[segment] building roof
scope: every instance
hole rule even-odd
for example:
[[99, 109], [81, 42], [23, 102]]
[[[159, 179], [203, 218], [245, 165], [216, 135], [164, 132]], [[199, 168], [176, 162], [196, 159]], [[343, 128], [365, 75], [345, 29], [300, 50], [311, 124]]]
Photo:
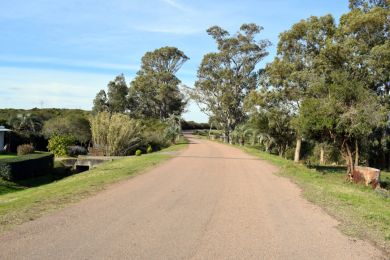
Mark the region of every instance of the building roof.
[[5, 132], [12, 131], [10, 129], [6, 129], [4, 126], [0, 126], [0, 132]]

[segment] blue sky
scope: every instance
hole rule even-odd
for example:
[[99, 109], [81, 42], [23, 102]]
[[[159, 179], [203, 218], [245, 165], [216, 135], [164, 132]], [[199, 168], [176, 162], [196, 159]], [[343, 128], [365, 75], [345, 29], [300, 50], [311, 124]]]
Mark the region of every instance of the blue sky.
[[[196, 71], [204, 54], [215, 50], [215, 44], [204, 30], [213, 25], [218, 25], [232, 32], [236, 32], [242, 23], [253, 22], [265, 27], [259, 38], [270, 39], [274, 46], [269, 48], [270, 54], [260, 66], [272, 60], [274, 55], [279, 33], [288, 29], [296, 22], [312, 15], [320, 16], [331, 13], [337, 18], [348, 10], [348, 1], [332, 0], [236, 0], [202, 0], [198, 1], [180, 0], [71, 0], [62, 1], [53, 0], [0, 0], [0, 108], [16, 108], [51, 107], [91, 109], [93, 98], [99, 90], [105, 88], [108, 82], [120, 73], [124, 73], [129, 83], [139, 68], [141, 58], [145, 52], [164, 46], [175, 46], [184, 51], [190, 59], [177, 74], [184, 84], [192, 86], [196, 78]], [[184, 118], [201, 122], [207, 121], [207, 117], [201, 113], [195, 104], [190, 104]]]

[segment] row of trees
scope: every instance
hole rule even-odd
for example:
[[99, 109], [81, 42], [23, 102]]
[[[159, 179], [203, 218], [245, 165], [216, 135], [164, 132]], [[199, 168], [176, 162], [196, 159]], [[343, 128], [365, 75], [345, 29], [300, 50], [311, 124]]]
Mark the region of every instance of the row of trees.
[[[212, 27], [207, 31], [217, 43], [218, 51], [205, 55], [198, 71], [198, 79], [190, 95], [200, 104], [203, 111], [209, 114], [211, 119], [225, 134], [226, 141], [232, 141], [238, 136], [241, 141], [249, 135], [263, 144], [268, 151], [273, 147], [282, 157], [290, 148], [295, 146], [295, 162], [300, 160], [302, 141], [315, 143], [321, 147], [333, 146], [340, 149], [348, 165], [349, 172], [361, 161], [366, 160], [377, 165], [388, 166], [390, 154], [388, 117], [389, 113], [390, 69], [390, 42], [389, 35], [390, 21], [389, 0], [350, 0], [350, 12], [343, 15], [337, 24], [331, 15], [320, 17], [311, 17], [294, 24], [291, 29], [280, 34], [276, 58], [263, 69], [257, 69], [257, 65], [267, 54], [268, 41], [256, 39], [262, 28], [254, 24], [244, 24], [236, 34], [231, 36], [228, 32], [219, 27]], [[364, 158], [358, 156], [364, 153]]]

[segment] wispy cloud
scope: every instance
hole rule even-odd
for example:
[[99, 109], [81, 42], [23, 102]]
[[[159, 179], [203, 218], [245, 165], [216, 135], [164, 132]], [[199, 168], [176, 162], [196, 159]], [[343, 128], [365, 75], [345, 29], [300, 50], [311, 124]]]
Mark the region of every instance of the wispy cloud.
[[39, 65], [56, 65], [72, 67], [76, 68], [95, 69], [120, 70], [135, 71], [139, 69], [139, 66], [137, 65], [120, 64], [107, 62], [98, 61], [90, 60], [77, 60], [60, 58], [46, 57], [35, 57], [27, 56], [29, 57], [17, 56], [0, 56], [0, 67], [2, 62], [7, 63], [14, 63], [21, 64], [25, 63]]
[[177, 10], [188, 13], [194, 13], [196, 12], [195, 9], [191, 8], [180, 3], [176, 0], [161, 0], [165, 3], [171, 7]]

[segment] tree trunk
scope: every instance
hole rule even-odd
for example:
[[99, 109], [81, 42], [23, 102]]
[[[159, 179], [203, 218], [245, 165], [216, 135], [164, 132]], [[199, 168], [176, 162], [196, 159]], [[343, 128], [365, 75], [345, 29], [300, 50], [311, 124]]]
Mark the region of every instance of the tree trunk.
[[346, 156], [347, 166], [348, 164], [347, 174], [351, 180], [354, 169], [354, 165], [352, 153], [350, 148], [348, 144], [345, 144]]
[[278, 148], [278, 152], [280, 157], [283, 157], [284, 153], [283, 149], [283, 145], [280, 145]]
[[355, 140], [355, 161], [354, 165], [357, 166], [359, 165], [359, 149], [357, 140]]
[[325, 163], [325, 153], [324, 146], [322, 143], [320, 146], [320, 165], [324, 165]]
[[297, 163], [300, 161], [300, 155], [302, 140], [302, 138], [298, 137], [296, 141], [296, 145], [294, 157], [294, 162]]

